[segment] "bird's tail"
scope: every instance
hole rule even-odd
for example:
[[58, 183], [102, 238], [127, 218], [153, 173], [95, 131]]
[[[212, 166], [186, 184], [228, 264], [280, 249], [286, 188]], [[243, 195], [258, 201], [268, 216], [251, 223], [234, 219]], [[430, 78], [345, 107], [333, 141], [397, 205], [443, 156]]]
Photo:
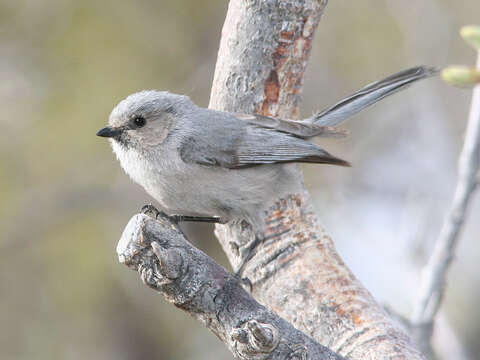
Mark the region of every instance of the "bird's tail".
[[307, 122], [313, 123], [320, 126], [336, 126], [351, 116], [382, 99], [400, 90], [417, 81], [434, 75], [439, 71], [435, 68], [423, 66], [419, 66], [399, 72], [379, 81], [370, 84], [325, 110], [320, 112], [305, 120]]

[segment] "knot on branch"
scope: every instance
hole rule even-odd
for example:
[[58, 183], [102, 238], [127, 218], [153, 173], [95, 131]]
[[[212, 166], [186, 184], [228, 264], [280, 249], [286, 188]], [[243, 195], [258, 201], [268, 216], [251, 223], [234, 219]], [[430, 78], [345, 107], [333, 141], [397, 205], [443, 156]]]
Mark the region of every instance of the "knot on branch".
[[181, 291], [187, 288], [175, 283], [185, 279], [188, 272], [188, 259], [187, 250], [178, 243], [178, 237], [183, 238], [183, 234], [174, 223], [165, 218], [154, 220], [144, 214], [137, 214], [130, 221], [124, 231], [117, 247], [117, 253], [120, 261], [132, 269], [138, 271], [143, 282], [149, 287], [163, 292], [172, 302], [181, 303], [195, 296], [197, 288], [189, 287], [189, 291]]
[[171, 248], [167, 249], [162, 247], [158, 242], [152, 242], [151, 244], [153, 251], [157, 257], [160, 263], [160, 267], [161, 273], [164, 277], [172, 281], [178, 278], [182, 277], [186, 270], [186, 260], [181, 249], [175, 248]]
[[141, 278], [145, 285], [157, 290], [160, 290], [163, 285], [168, 285], [178, 278], [182, 277], [185, 272], [184, 264], [186, 265], [181, 249], [173, 248], [163, 248], [159, 243], [155, 241], [151, 243], [151, 249], [145, 250], [150, 253], [153, 252], [157, 259], [151, 258], [151, 255], [147, 258], [145, 256], [141, 259], [150, 258], [150, 261], [140, 261], [137, 271], [141, 274]]
[[249, 320], [240, 327], [232, 330], [231, 338], [234, 342], [234, 347], [239, 357], [243, 359], [267, 359], [279, 344], [280, 338], [278, 330], [270, 324], [262, 323], [255, 320]]

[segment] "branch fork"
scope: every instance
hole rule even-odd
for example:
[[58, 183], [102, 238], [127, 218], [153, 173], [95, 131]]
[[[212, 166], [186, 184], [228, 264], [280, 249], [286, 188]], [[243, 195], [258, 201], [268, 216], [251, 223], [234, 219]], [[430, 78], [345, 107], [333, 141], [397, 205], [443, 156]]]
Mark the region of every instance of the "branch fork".
[[204, 253], [192, 246], [175, 223], [164, 217], [154, 219], [144, 214], [137, 214], [130, 220], [117, 246], [117, 252], [120, 262], [139, 273], [142, 280], [147, 286], [164, 295], [166, 299], [202, 322], [224, 342], [237, 359], [331, 359], [339, 360], [343, 358], [296, 329], [286, 321], [253, 299], [251, 295], [244, 290], [238, 280]]

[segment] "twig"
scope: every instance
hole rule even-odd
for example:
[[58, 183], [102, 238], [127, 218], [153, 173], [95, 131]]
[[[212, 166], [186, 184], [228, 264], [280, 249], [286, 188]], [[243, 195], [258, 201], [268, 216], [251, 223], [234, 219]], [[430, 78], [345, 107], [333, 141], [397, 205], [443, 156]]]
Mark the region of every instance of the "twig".
[[[480, 164], [480, 84], [473, 89], [472, 101], [463, 148], [459, 158], [457, 183], [451, 207], [443, 224], [430, 258], [423, 270], [421, 284], [411, 320], [412, 326], [418, 329], [414, 332], [417, 343], [425, 350], [430, 350], [430, 339], [433, 328], [434, 319], [442, 300], [445, 288], [447, 272], [454, 256], [459, 234], [466, 217], [469, 204], [477, 184], [477, 176]], [[480, 68], [480, 53], [478, 53], [477, 67]]]
[[257, 302], [241, 286], [238, 280], [205, 254], [191, 245], [177, 226], [167, 218], [153, 219], [144, 214], [137, 214], [130, 221], [126, 227], [117, 247], [117, 251], [120, 261], [130, 268], [139, 272], [144, 283], [153, 289], [163, 294], [165, 298], [203, 323], [222, 340], [237, 359], [303, 359], [342, 360], [343, 358], [321, 345]]

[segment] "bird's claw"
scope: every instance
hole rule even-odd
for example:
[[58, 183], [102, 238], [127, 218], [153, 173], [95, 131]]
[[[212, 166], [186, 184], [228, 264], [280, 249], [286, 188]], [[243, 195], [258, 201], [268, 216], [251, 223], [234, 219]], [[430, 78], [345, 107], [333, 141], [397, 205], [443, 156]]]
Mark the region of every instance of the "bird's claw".
[[252, 282], [246, 277], [243, 278], [239, 272], [240, 271], [238, 271], [233, 274], [237, 281], [246, 287], [248, 287], [249, 291], [252, 292], [253, 286]]
[[145, 204], [141, 209], [141, 213], [154, 218], [157, 219], [163, 217], [167, 218], [172, 221], [177, 222], [173, 219], [168, 215], [162, 211], [158, 210], [156, 207], [151, 204]]
[[151, 204], [145, 204], [141, 209], [141, 213], [152, 217], [157, 218], [159, 214], [160, 213], [158, 209], [157, 209]]

